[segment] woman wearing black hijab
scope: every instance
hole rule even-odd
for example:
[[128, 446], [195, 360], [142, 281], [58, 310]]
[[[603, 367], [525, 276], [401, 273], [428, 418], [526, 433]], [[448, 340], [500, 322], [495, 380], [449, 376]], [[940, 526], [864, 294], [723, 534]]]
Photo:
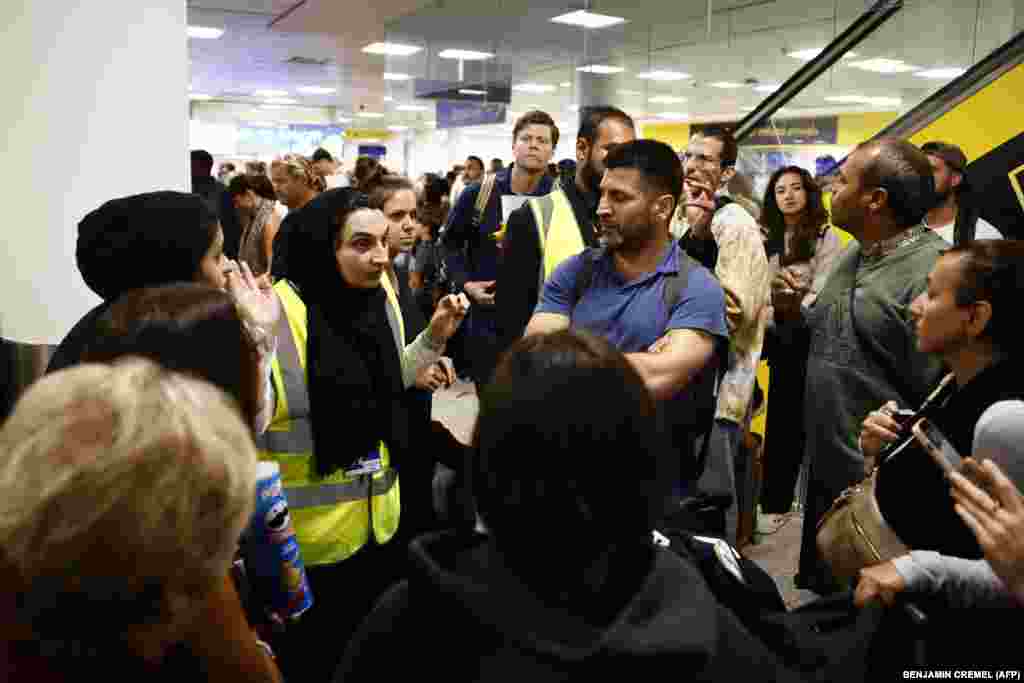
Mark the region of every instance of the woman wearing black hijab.
[[307, 307], [308, 331], [306, 362], [314, 449], [310, 477], [311, 483], [348, 486], [362, 477], [372, 477], [372, 498], [337, 505], [335, 515], [343, 521], [339, 542], [351, 546], [352, 553], [337, 563], [306, 568], [315, 602], [297, 624], [290, 625], [278, 648], [283, 669], [288, 680], [328, 680], [347, 639], [380, 594], [398, 577], [404, 565], [404, 548], [392, 542], [400, 521], [400, 497], [397, 473], [404, 458], [414, 457], [410, 442], [410, 418], [406, 388], [412, 385], [419, 369], [437, 361], [447, 339], [455, 332], [469, 306], [464, 297], [449, 296], [443, 299], [426, 329], [407, 346], [404, 342], [404, 323], [397, 300], [382, 285], [388, 261], [388, 223], [382, 211], [368, 209], [366, 196], [348, 188], [326, 191], [305, 207], [302, 230], [289, 235], [289, 271], [284, 275], [296, 285]]
[[51, 358], [47, 373], [79, 363], [86, 346], [97, 336], [97, 324], [109, 306], [123, 294], [131, 290], [180, 282], [198, 282], [224, 290], [229, 263], [223, 253], [223, 232], [216, 216], [198, 195], [168, 191], [160, 191], [110, 200], [87, 215], [79, 224], [76, 260], [84, 282], [104, 301], [84, 316], [66, 336]]

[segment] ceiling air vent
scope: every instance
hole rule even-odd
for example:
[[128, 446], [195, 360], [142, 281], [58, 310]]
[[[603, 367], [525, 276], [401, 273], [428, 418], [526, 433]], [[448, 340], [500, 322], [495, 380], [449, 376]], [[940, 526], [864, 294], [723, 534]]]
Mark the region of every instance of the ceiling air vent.
[[296, 57], [292, 57], [285, 61], [286, 64], [310, 66], [325, 66], [331, 62], [330, 58], [319, 59], [297, 56]]

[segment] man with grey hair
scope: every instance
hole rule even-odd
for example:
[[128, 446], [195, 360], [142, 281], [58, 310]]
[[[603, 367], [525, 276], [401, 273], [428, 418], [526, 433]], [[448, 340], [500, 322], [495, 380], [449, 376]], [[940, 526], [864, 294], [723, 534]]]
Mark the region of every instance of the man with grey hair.
[[132, 359], [111, 366], [88, 364], [46, 376], [25, 393], [0, 433], [0, 541], [7, 598], [0, 612], [0, 677], [50, 679], [128, 674], [127, 680], [188, 665], [213, 679], [279, 681], [275, 665], [250, 631], [228, 573], [239, 536], [251, 516], [255, 499], [257, 460], [254, 444], [233, 400], [211, 385], [168, 372], [148, 361]]
[[833, 184], [832, 223], [846, 229], [859, 240], [845, 251], [806, 317], [811, 337], [806, 379], [806, 448], [810, 461], [797, 586], [825, 594], [833, 589], [832, 576], [818, 557], [815, 538], [818, 521], [841, 492], [864, 477], [864, 458], [857, 443], [861, 421], [870, 410], [893, 399], [903, 406], [917, 407], [940, 378], [941, 362], [916, 349], [914, 326], [909, 313], [910, 303], [927, 287], [927, 276], [946, 243], [922, 222], [934, 199], [934, 183], [927, 155], [907, 141], [884, 137], [859, 146], [844, 162]]

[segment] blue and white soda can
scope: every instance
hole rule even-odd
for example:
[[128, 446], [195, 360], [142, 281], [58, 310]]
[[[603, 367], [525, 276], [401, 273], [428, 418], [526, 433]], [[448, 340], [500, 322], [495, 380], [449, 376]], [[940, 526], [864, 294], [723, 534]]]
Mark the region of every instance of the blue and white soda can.
[[259, 462], [255, 509], [247, 534], [246, 561], [254, 588], [273, 617], [285, 622], [294, 620], [314, 603], [281, 482], [279, 464], [272, 462]]

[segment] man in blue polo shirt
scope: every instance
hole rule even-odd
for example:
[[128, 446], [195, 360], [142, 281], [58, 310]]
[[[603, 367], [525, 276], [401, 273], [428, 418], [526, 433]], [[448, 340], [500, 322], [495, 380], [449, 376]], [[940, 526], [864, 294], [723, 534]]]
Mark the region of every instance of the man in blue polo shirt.
[[[714, 373], [716, 347], [728, 341], [723, 290], [709, 270], [687, 259], [668, 229], [683, 188], [683, 169], [677, 154], [666, 144], [652, 140], [638, 140], [613, 147], [606, 158], [598, 214], [603, 248], [573, 256], [557, 268], [546, 283], [526, 334], [549, 333], [573, 325], [604, 337], [625, 353], [657, 400], [674, 400], [667, 413], [677, 430], [681, 423], [691, 436], [695, 435], [690, 415], [681, 414], [688, 389], [707, 386], [708, 375]], [[676, 298], [666, 296], [666, 286], [685, 271], [685, 285]]]

